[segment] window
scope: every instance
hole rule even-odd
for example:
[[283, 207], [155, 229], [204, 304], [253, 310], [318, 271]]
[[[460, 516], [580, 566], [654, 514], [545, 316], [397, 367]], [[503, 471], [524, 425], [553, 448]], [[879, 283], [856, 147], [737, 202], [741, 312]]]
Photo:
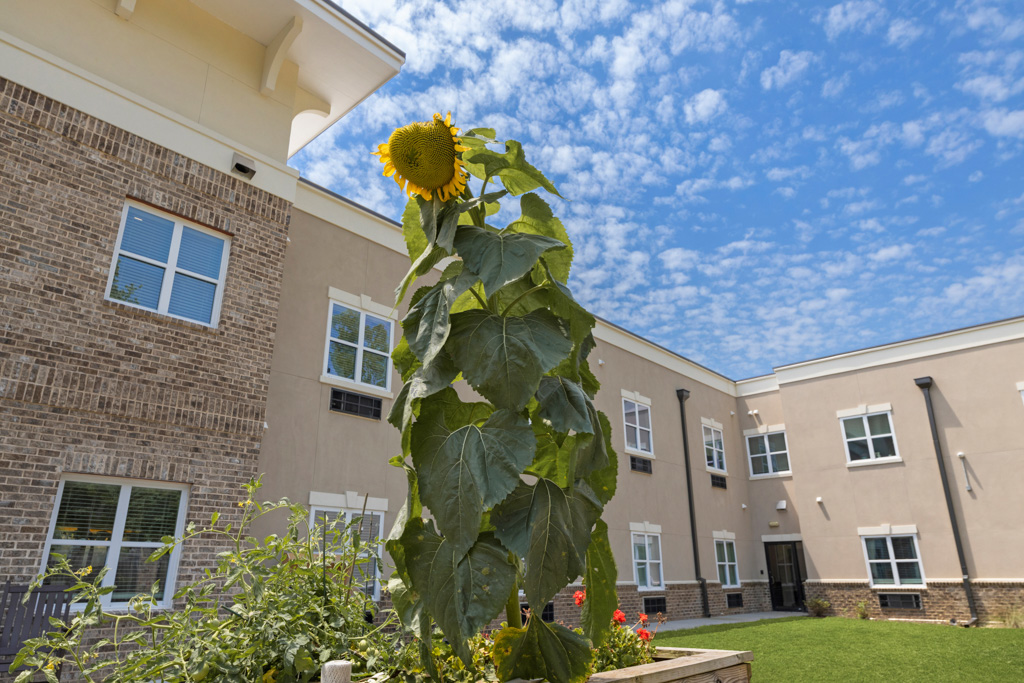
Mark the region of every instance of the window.
[[738, 569], [734, 541], [730, 540], [715, 540], [716, 556], [716, 560], [719, 579], [722, 587], [740, 587], [740, 582], [738, 576]]
[[915, 535], [893, 536], [863, 537], [864, 550], [872, 586], [883, 585], [920, 585], [924, 583], [923, 573], [917, 545], [917, 539]]
[[382, 399], [337, 389], [332, 389], [330, 395], [329, 410], [380, 420], [382, 415]]
[[747, 446], [750, 463], [751, 476], [755, 476], [790, 472], [790, 467], [785, 432], [775, 432], [777, 433], [761, 434], [747, 437]]
[[914, 609], [918, 610], [922, 608], [920, 593], [881, 593], [878, 595], [881, 608], [894, 609]]
[[632, 533], [633, 552], [635, 579], [639, 589], [655, 589], [663, 587], [661, 554], [660, 549], [660, 535], [647, 533]]
[[662, 614], [667, 612], [667, 602], [665, 596], [657, 596], [647, 597], [645, 596], [642, 601], [644, 613], [650, 615]]
[[727, 478], [719, 475], [711, 474], [710, 476], [711, 486], [714, 488], [727, 489]]
[[743, 608], [743, 593], [730, 593], [726, 594], [727, 604], [727, 608]]
[[113, 586], [114, 590], [100, 599], [105, 607], [125, 606], [133, 596], [150, 590], [154, 583], [160, 582], [155, 596], [161, 607], [170, 607], [181, 546], [152, 563], [146, 561], [153, 552], [164, 545], [161, 539], [168, 536], [177, 537], [183, 535], [187, 493], [185, 485], [78, 476], [61, 480], [54, 512], [44, 551], [44, 571], [56, 564], [55, 554], [64, 555], [74, 569], [93, 568], [84, 580], [93, 581], [102, 567], [111, 568], [103, 580], [103, 586]]
[[133, 203], [127, 203], [124, 210], [106, 293], [107, 299], [214, 327], [219, 317], [227, 267], [230, 241], [227, 236], [211, 229], [184, 223], [179, 219]]
[[879, 413], [842, 418], [841, 420], [848, 458], [848, 462], [867, 461], [899, 457], [893, 432], [890, 412]]
[[382, 389], [389, 389], [391, 374], [391, 358], [392, 322], [337, 302], [331, 301], [330, 306], [327, 347], [325, 355], [325, 374]]
[[650, 411], [650, 406], [624, 398], [623, 402], [626, 445], [627, 450], [632, 450], [648, 454], [653, 453]]
[[726, 466], [724, 454], [724, 442], [721, 429], [704, 424], [703, 429], [707, 468], [717, 470], [722, 472], [726, 472]]
[[630, 455], [630, 469], [633, 471], [639, 472], [647, 474], [652, 474], [653, 468], [653, 460], [647, 458]]
[[329, 524], [337, 522], [339, 532], [349, 528], [353, 538], [358, 533], [361, 544], [369, 544], [358, 554], [364, 560], [359, 562], [353, 580], [359, 584], [366, 595], [376, 601], [380, 599], [380, 579], [378, 563], [380, 555], [380, 544], [384, 513], [379, 511], [343, 509], [314, 505], [311, 509], [311, 526]]

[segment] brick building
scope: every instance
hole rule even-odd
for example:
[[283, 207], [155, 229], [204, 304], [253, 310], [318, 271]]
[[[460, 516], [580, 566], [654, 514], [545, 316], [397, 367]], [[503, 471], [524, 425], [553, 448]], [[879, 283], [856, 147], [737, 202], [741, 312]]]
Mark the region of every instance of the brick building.
[[[383, 420], [400, 385], [387, 356], [399, 333], [391, 307], [393, 286], [407, 269], [404, 241], [396, 223], [299, 178], [286, 159], [400, 70], [403, 54], [326, 0], [74, 0], [57, 17], [38, 2], [11, 0], [0, 21], [0, 580], [28, 581], [57, 549], [84, 565], [110, 565], [116, 603], [157, 577], [172, 585], [208, 565], [215, 548], [194, 543], [159, 567], [137, 562], [160, 536], [232, 508], [243, 482], [263, 471], [266, 498], [285, 496], [310, 506], [312, 514], [352, 514], [366, 508], [376, 532], [388, 530], [405, 495], [405, 476], [386, 462], [398, 450], [398, 434]], [[624, 610], [662, 611], [672, 618], [769, 609], [800, 609], [807, 597], [826, 596], [839, 614], [865, 600], [875, 616], [946, 620], [972, 617], [991, 618], [1003, 607], [1024, 604], [1024, 504], [1017, 492], [1024, 449], [1024, 317], [777, 368], [772, 375], [736, 382], [604, 321], [596, 329], [595, 372], [604, 387], [596, 403], [612, 420], [620, 464], [619, 493], [606, 510]], [[334, 317], [348, 317], [384, 346], [332, 335]], [[572, 587], [551, 606], [554, 619], [573, 620]], [[334, 353], [356, 359], [339, 368]]]

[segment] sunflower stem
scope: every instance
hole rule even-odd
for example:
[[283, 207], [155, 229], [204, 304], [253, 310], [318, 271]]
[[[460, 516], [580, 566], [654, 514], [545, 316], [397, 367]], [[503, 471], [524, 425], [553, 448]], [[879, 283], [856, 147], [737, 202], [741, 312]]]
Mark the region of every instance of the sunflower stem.
[[475, 289], [474, 287], [471, 287], [469, 291], [471, 292], [481, 305], [484, 309], [488, 309], [488, 305], [487, 301], [483, 299], [480, 295]]
[[544, 288], [549, 282], [546, 278], [545, 281], [524, 292], [511, 302], [505, 309], [503, 313], [501, 313], [502, 317], [507, 317], [510, 310], [523, 299], [536, 291]]
[[[486, 205], [482, 204], [471, 212], [478, 227], [485, 228], [486, 216]], [[487, 184], [490, 182], [491, 176], [487, 174], [482, 183], [479, 198], [481, 201], [485, 193]]]

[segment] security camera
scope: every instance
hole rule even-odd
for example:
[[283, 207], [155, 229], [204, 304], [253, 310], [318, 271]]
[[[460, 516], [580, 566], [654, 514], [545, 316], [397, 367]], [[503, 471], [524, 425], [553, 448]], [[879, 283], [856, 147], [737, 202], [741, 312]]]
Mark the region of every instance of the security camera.
[[254, 160], [243, 156], [236, 152], [233, 156], [232, 163], [232, 171], [237, 174], [251, 180], [254, 176], [256, 172]]

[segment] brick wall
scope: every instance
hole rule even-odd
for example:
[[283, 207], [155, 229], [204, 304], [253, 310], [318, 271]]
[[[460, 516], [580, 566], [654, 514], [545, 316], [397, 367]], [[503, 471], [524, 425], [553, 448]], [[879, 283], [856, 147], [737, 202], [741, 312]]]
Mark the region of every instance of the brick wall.
[[[0, 348], [0, 580], [26, 581], [38, 572], [61, 473], [82, 473], [191, 483], [188, 519], [206, 521], [217, 510], [233, 516], [241, 485], [255, 474], [261, 438], [290, 210], [290, 203], [9, 81], [0, 78], [0, 305], [3, 311]], [[215, 330], [104, 300], [104, 294], [125, 199], [131, 198], [233, 235], [219, 325]], [[217, 548], [197, 542], [183, 553], [179, 579], [190, 580], [201, 567], [210, 565]]]
[[[929, 581], [926, 588], [914, 589], [907, 587], [886, 589], [869, 587], [867, 581], [857, 582], [828, 583], [809, 581], [804, 584], [808, 599], [819, 598], [830, 601], [829, 615], [857, 617], [857, 603], [864, 602], [872, 619], [916, 619], [934, 621], [947, 621], [954, 619], [960, 624], [970, 619], [970, 611], [962, 583], [958, 581]], [[982, 623], [997, 621], [1002, 617], [1001, 611], [1012, 608], [1024, 608], [1024, 582], [971, 581], [978, 615]], [[916, 593], [920, 595], [921, 609], [902, 609], [880, 608], [878, 593]]]

